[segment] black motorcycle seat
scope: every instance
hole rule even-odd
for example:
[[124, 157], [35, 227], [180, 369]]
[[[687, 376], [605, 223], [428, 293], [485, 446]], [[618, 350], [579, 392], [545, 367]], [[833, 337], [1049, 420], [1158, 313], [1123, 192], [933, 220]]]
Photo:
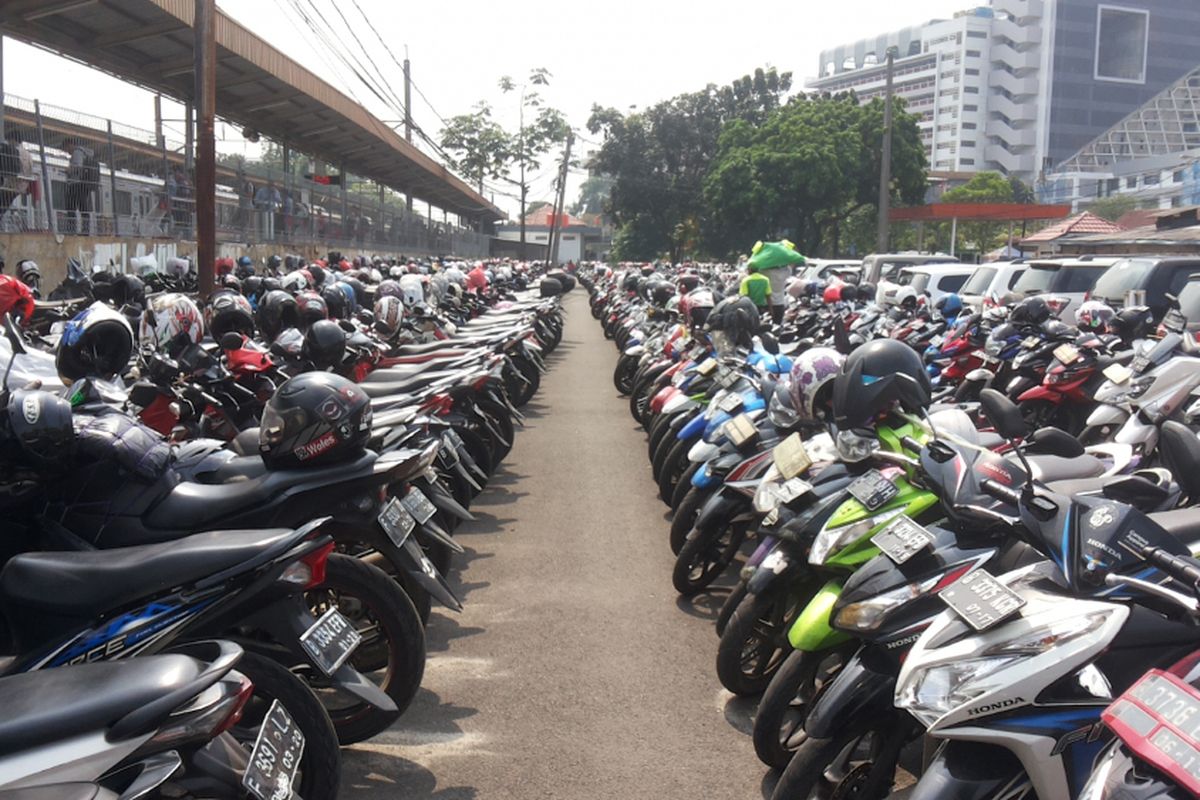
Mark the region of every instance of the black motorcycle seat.
[[1038, 454], [1027, 456], [1036, 480], [1047, 482], [1100, 476], [1105, 472], [1106, 466], [1097, 458], [1087, 455], [1070, 458], [1054, 455], [1044, 455]]
[[262, 478], [269, 471], [261, 456], [247, 454], [232, 458], [210, 472], [199, 473], [196, 477], [201, 483], [220, 484], [225, 484]]
[[1147, 515], [1173, 537], [1190, 546], [1196, 545], [1200, 547], [1200, 515], [1195, 508], [1152, 513]]
[[359, 385], [369, 398], [383, 398], [391, 395], [410, 394], [417, 390], [444, 379], [460, 374], [460, 370], [449, 370], [445, 371], [433, 371], [421, 373], [387, 382], [363, 383]]
[[257, 478], [214, 484], [186, 481], [178, 484], [154, 506], [146, 518], [147, 527], [165, 530], [193, 531], [221, 518], [252, 509], [261, 509], [276, 502], [289, 489], [308, 486], [316, 487], [339, 483], [373, 465], [377, 455], [369, 451], [353, 461], [303, 469], [283, 470], [269, 470]]
[[9, 608], [37, 609], [67, 616], [83, 616], [89, 619], [176, 587], [186, 585], [233, 567], [252, 569], [290, 548], [307, 534], [284, 528], [255, 530], [208, 531], [163, 543], [105, 550], [24, 553], [13, 557], [0, 572], [0, 600]]
[[4, 677], [0, 682], [0, 705], [5, 711], [0, 717], [0, 754], [7, 755], [74, 738], [86, 732], [101, 731], [125, 716], [176, 690], [184, 688], [201, 673], [203, 664], [187, 656], [172, 654], [110, 662], [77, 665]]

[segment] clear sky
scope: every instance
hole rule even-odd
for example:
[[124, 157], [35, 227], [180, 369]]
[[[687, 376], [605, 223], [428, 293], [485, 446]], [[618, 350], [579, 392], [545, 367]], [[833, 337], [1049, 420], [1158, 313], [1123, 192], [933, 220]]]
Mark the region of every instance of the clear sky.
[[[940, 17], [983, 3], [966, 0], [758, 0], [750, 3], [704, 0], [611, 0], [602, 3], [534, 2], [501, 4], [471, 0], [412, 4], [403, 0], [217, 0], [223, 11], [362, 103], [383, 120], [397, 120], [399, 113], [380, 102], [334, 55], [335, 48], [375, 65], [399, 98], [403, 96], [401, 63], [407, 45], [414, 82], [429, 102], [414, 93], [413, 112], [416, 123], [437, 140], [442, 118], [466, 112], [479, 100], [489, 101], [501, 122], [515, 126], [515, 97], [500, 93], [496, 81], [505, 74], [519, 80], [534, 67], [545, 67], [553, 74], [552, 85], [540, 89], [546, 101], [562, 110], [584, 138], [594, 138], [583, 129], [593, 103], [629, 110], [713, 83], [724, 83], [767, 64], [794, 73], [797, 88], [816, 73], [819, 50]], [[112, 118], [138, 127], [153, 128], [152, 96], [102, 74], [7, 38], [4, 47], [4, 79], [7, 92]], [[533, 179], [530, 200], [550, 199], [553, 171], [549, 165]], [[301, 19], [301, 8], [323, 34], [320, 41]], [[574, 174], [568, 185], [569, 202], [583, 177]], [[515, 212], [516, 202], [498, 195], [497, 205]], [[358, 35], [359, 44], [346, 31], [339, 11]], [[361, 10], [390, 50], [390, 56], [365, 21]], [[221, 150], [242, 151], [242, 144], [219, 143]], [[182, 118], [182, 109], [171, 107], [164, 116]], [[182, 122], [168, 122], [181, 139]], [[582, 156], [592, 146], [581, 140]]]

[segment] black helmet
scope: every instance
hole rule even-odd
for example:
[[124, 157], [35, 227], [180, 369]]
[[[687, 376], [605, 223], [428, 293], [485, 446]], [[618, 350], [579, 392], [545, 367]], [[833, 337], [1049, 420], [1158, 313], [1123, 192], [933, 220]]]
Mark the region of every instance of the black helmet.
[[351, 287], [354, 293], [357, 306], [371, 306], [371, 297], [364, 282], [360, 279], [356, 277], [349, 277], [343, 282]]
[[866, 282], [858, 284], [857, 290], [859, 299], [865, 302], [873, 302], [876, 296], [877, 288], [874, 283]]
[[1149, 308], [1145, 306], [1132, 306], [1123, 309], [1117, 313], [1109, 323], [1111, 330], [1127, 341], [1140, 338], [1145, 338], [1153, 328], [1153, 316]]
[[249, 301], [244, 296], [226, 291], [213, 295], [208, 311], [207, 325], [213, 338], [219, 342], [224, 334], [234, 331], [250, 336], [254, 336], [255, 328], [254, 319]]
[[634, 273], [629, 273], [623, 280], [622, 285], [622, 289], [627, 292], [637, 292], [641, 282], [641, 279], [639, 275]]
[[341, 319], [348, 318], [349, 312], [347, 297], [339, 287], [335, 285], [328, 285], [322, 289], [320, 293], [325, 303], [329, 319]]
[[325, 301], [321, 295], [313, 291], [301, 291], [295, 298], [299, 316], [299, 323], [297, 327], [305, 329], [314, 322], [329, 318], [329, 311]]
[[242, 293], [248, 298], [254, 301], [261, 295], [263, 291], [264, 279], [258, 276], [249, 276], [242, 284]]
[[252, 259], [248, 256], [242, 255], [237, 260], [234, 274], [242, 280], [254, 274], [254, 271]]
[[111, 378], [123, 372], [133, 353], [134, 339], [131, 325], [125, 316], [98, 302], [78, 313], [66, 325], [57, 346], [55, 368], [67, 384], [86, 377]]
[[316, 289], [322, 287], [326, 281], [327, 277], [327, 273], [325, 269], [316, 264], [310, 264], [307, 268], [309, 273], [312, 277], [313, 288]]
[[1015, 323], [1024, 324], [1040, 325], [1051, 317], [1051, 311], [1045, 300], [1039, 296], [1032, 296], [1017, 303], [1010, 315], [1010, 319]]
[[854, 428], [870, 427], [878, 416], [891, 408], [894, 403], [913, 413], [920, 413], [930, 405], [931, 384], [921, 358], [914, 350], [901, 341], [890, 339], [878, 339], [862, 345], [847, 357], [834, 383], [833, 398], [834, 421], [839, 431], [848, 431]]
[[659, 307], [665, 307], [668, 301], [676, 294], [674, 285], [667, 281], [659, 281], [652, 285], [649, 292], [649, 300]]
[[283, 289], [281, 282], [277, 277], [271, 276], [267, 276], [263, 278], [262, 288], [264, 292]]
[[127, 305], [145, 307], [145, 286], [141, 279], [133, 275], [123, 274], [118, 276], [111, 281], [111, 298], [114, 306], [119, 309]]
[[267, 341], [274, 340], [283, 329], [293, 327], [298, 327], [299, 315], [295, 299], [285, 291], [276, 289], [267, 292], [258, 305], [257, 314], [258, 327]]
[[7, 408], [9, 429], [31, 466], [44, 471], [61, 472], [70, 465], [75, 441], [71, 406], [67, 400], [49, 392], [39, 390], [19, 389], [10, 394]]
[[854, 284], [846, 283], [841, 288], [840, 293], [840, 297], [843, 302], [855, 302], [858, 298], [859, 293], [857, 288]]
[[721, 300], [713, 308], [706, 321], [706, 327], [711, 330], [724, 332], [744, 344], [748, 344], [746, 338], [758, 332], [760, 321], [758, 308], [748, 296], [733, 296]]
[[279, 255], [272, 255], [268, 257], [266, 264], [268, 270], [270, 274], [277, 274], [283, 263]]
[[333, 373], [309, 372], [291, 378], [282, 384], [265, 406], [261, 419], [259, 450], [266, 465], [274, 470], [348, 461], [364, 453], [371, 431], [371, 404], [365, 392], [352, 382]]
[[318, 320], [311, 325], [305, 334], [302, 349], [303, 356], [314, 364], [315, 368], [323, 370], [340, 366], [345, 354], [346, 335], [338, 323], [331, 320]]
[[563, 293], [563, 284], [557, 279], [550, 276], [546, 276], [539, 282], [539, 293], [542, 298], [558, 296]]

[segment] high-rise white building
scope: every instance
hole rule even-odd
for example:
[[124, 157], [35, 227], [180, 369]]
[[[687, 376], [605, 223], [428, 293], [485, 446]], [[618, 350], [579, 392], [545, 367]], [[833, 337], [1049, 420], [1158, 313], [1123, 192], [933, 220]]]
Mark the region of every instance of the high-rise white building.
[[905, 100], [908, 111], [918, 116], [932, 171], [995, 170], [1033, 182], [1200, 63], [1195, 37], [1200, 28], [1200, 2], [1173, 0], [990, 0], [990, 4], [961, 12], [952, 17], [865, 39], [820, 53], [819, 76], [808, 81], [808, 89], [835, 93], [853, 89], [865, 101], [884, 93], [887, 49], [895, 48], [894, 93]]

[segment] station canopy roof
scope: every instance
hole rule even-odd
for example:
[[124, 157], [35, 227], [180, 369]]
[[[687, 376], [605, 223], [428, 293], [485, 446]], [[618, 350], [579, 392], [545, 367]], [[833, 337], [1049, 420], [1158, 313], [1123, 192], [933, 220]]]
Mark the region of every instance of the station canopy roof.
[[[217, 50], [217, 115], [357, 175], [364, 176], [456, 214], [473, 219], [498, 220], [505, 216], [499, 209], [350, 98], [218, 10], [214, 21]], [[46, 48], [140, 86], [187, 102], [194, 97], [193, 56], [194, 0], [13, 0], [0, 4], [0, 24], [5, 34]]]

